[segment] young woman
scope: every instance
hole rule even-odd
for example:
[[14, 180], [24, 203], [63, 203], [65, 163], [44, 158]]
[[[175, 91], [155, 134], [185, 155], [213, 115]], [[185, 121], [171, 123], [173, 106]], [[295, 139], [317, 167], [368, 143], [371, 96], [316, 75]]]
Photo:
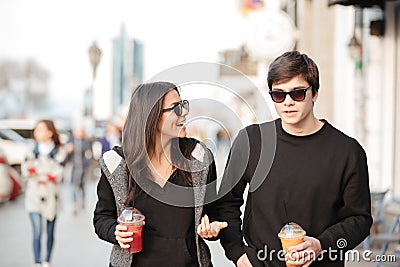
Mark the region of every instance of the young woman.
[[[133, 266], [137, 267], [180, 266], [212, 266], [208, 247], [195, 231], [205, 214], [213, 218], [212, 200], [216, 198], [216, 175], [215, 166], [211, 152], [201, 143], [194, 139], [186, 138], [185, 120], [189, 110], [189, 102], [181, 99], [177, 88], [174, 84], [166, 82], [154, 82], [139, 85], [133, 93], [128, 114], [123, 131], [122, 148], [106, 152], [100, 160], [102, 172], [97, 188], [98, 200], [94, 213], [94, 225], [97, 235], [102, 239], [114, 244], [110, 259], [110, 266], [119, 267]], [[117, 218], [125, 207], [133, 207], [140, 210], [147, 220], [143, 230], [143, 248], [141, 252], [133, 254], [124, 252], [124, 248], [129, 248], [128, 242], [132, 241], [132, 232], [126, 232], [127, 227], [117, 224]]]
[[[35, 143], [34, 149], [27, 157], [25, 161], [22, 165], [22, 172], [24, 176], [28, 178], [25, 196], [25, 206], [28, 211], [33, 230], [33, 245], [35, 266], [39, 266], [48, 267], [49, 265], [54, 239], [54, 229], [57, 212], [60, 202], [60, 192], [59, 183], [62, 179], [63, 168], [61, 164], [65, 159], [66, 153], [61, 147], [59, 136], [53, 122], [49, 120], [41, 120], [36, 125], [33, 132]], [[43, 263], [41, 257], [42, 218], [46, 220], [47, 244], [47, 252]]]

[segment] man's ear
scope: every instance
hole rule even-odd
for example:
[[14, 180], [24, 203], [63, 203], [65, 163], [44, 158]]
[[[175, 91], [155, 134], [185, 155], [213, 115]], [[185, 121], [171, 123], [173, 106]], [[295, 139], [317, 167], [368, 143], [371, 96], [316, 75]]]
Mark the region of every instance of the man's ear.
[[314, 95], [313, 95], [312, 99], [313, 105], [317, 100], [319, 95], [318, 91], [315, 91]]

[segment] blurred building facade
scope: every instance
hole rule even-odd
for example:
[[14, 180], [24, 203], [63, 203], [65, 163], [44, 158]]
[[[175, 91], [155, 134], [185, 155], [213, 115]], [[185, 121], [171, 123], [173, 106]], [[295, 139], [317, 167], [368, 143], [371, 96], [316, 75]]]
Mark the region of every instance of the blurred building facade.
[[316, 115], [321, 118], [325, 118], [347, 134], [357, 139], [366, 150], [370, 172], [370, 184], [373, 191], [391, 190], [392, 196], [400, 197], [400, 93], [400, 21], [400, 1], [386, 1], [382, 0], [368, 1], [361, 0], [339, 1], [324, 1], [310, 0], [290, 1], [279, 1], [280, 8], [291, 16], [297, 29], [297, 36], [295, 48], [310, 55], [316, 62], [320, 70], [320, 79], [321, 85], [319, 99], [316, 105]]
[[138, 40], [129, 38], [126, 33], [125, 26], [122, 24], [119, 36], [113, 40], [112, 47], [112, 101], [112, 116], [120, 115], [124, 106], [129, 103], [132, 90], [135, 86], [143, 81], [143, 53], [144, 45]]
[[297, 1], [297, 20], [299, 29], [299, 38], [297, 48], [311, 55], [316, 61], [320, 69], [321, 89], [319, 99], [316, 106], [317, 116], [326, 118], [347, 134], [356, 138], [366, 150], [370, 172], [370, 180], [371, 190], [378, 191], [389, 189], [394, 197], [400, 197], [400, 93], [399, 71], [400, 67], [400, 1]]
[[333, 53], [327, 53], [333, 55], [333, 95], [333, 117], [336, 124], [341, 125], [343, 129], [359, 140], [367, 152], [370, 175], [371, 190], [378, 191], [389, 189], [394, 197], [400, 197], [400, 191], [400, 97], [398, 92], [400, 88], [399, 78], [400, 60], [400, 1], [386, 1], [382, 0], [370, 1], [328, 1], [328, 9], [332, 10], [331, 15], [333, 24], [334, 40]]
[[[289, 28], [283, 30], [276, 21], [268, 21], [273, 27], [260, 23], [253, 25], [265, 28], [264, 33], [271, 40], [258, 40], [265, 50], [273, 51], [278, 44], [289, 44], [290, 39], [293, 43], [292, 47], [287, 46], [286, 50], [296, 49], [309, 55], [315, 60], [320, 70], [320, 88], [319, 99], [315, 107], [317, 117], [326, 119], [349, 136], [356, 138], [366, 150], [370, 172], [370, 180], [371, 190], [376, 191], [390, 189], [393, 196], [400, 198], [400, 0], [369, 0], [330, 1], [308, 0], [269, 0], [251, 9], [246, 9], [246, 15], [250, 20], [252, 13], [264, 8], [277, 13], [283, 11], [293, 22], [294, 30]], [[264, 55], [262, 60], [255, 49], [245, 43], [243, 47], [238, 47], [235, 52], [229, 49], [221, 53], [220, 63], [231, 65], [246, 74], [264, 93], [268, 90], [265, 79], [269, 62], [282, 53]], [[254, 76], [254, 69], [247, 66], [255, 57], [257, 61], [257, 74]], [[265, 108], [265, 102], [258, 102], [261, 108]], [[274, 105], [269, 102], [271, 111]], [[257, 99], [252, 100], [257, 106]], [[248, 92], [250, 98], [253, 92]]]
[[381, 48], [380, 50], [382, 61], [378, 58], [374, 60], [379, 61], [380, 77], [379, 82], [382, 86], [374, 88], [381, 92], [382, 112], [382, 116], [389, 125], [382, 125], [382, 131], [385, 132], [384, 143], [387, 150], [387, 156], [383, 156], [381, 160], [386, 161], [393, 157], [392, 164], [387, 167], [391, 170], [392, 176], [388, 172], [387, 176], [392, 177], [393, 182], [392, 187], [396, 196], [400, 196], [400, 1], [386, 2], [385, 13], [386, 25], [383, 44], [378, 40], [376, 41]]

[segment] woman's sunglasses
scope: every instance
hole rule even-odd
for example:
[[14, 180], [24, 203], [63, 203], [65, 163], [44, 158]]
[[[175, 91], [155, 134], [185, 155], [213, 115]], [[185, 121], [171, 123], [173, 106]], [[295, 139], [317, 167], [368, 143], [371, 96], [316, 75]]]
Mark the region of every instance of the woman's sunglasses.
[[173, 106], [169, 108], [163, 109], [161, 110], [164, 112], [170, 111], [173, 110], [177, 116], [181, 116], [183, 112], [183, 108], [187, 110], [188, 113], [189, 111], [189, 101], [187, 100], [182, 100], [182, 101], [177, 103]]
[[286, 95], [288, 95], [295, 101], [302, 101], [305, 99], [307, 90], [311, 89], [312, 87], [311, 85], [310, 87], [302, 89], [298, 89], [290, 91], [291, 92], [277, 91], [269, 91], [269, 93], [272, 99], [275, 103], [282, 103], [286, 99]]

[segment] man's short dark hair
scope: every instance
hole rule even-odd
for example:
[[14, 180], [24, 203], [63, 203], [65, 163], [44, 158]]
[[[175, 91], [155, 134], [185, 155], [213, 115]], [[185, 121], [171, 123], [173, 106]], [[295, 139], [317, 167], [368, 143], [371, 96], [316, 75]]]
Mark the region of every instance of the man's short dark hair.
[[270, 65], [268, 73], [267, 81], [269, 89], [271, 90], [273, 84], [286, 82], [297, 76], [301, 75], [312, 87], [313, 96], [319, 89], [319, 73], [318, 68], [314, 61], [308, 56], [297, 51], [289, 51], [291, 52], [286, 52], [274, 60]]

